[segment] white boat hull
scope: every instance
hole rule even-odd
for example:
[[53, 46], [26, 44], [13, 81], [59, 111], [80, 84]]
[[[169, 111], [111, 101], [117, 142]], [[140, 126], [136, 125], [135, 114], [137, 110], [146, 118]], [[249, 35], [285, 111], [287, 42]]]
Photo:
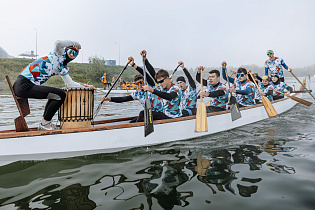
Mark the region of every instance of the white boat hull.
[[[59, 134], [9, 138], [0, 139], [0, 160], [38, 160], [69, 157], [100, 153], [110, 153], [136, 147], [152, 145], [181, 140], [189, 139], [199, 137], [216, 133], [259, 121], [268, 118], [268, 117], [263, 105], [250, 108], [241, 111], [242, 118], [232, 122], [230, 112], [211, 116], [208, 116], [208, 132], [194, 133], [195, 123], [195, 119], [157, 124], [154, 125], [154, 132], [148, 136], [144, 138], [144, 127], [142, 126], [113, 129], [71, 133], [63, 133]], [[272, 104], [278, 113], [280, 114], [292, 108], [297, 102], [287, 99]]]

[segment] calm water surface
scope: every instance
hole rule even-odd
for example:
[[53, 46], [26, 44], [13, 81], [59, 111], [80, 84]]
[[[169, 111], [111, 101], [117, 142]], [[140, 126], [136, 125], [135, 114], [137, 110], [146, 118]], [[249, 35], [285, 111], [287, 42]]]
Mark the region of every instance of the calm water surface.
[[[314, 105], [308, 107], [298, 104], [288, 112], [267, 120], [210, 136], [189, 140], [154, 146], [131, 149], [122, 152], [109, 154], [101, 154], [63, 159], [58, 159], [42, 161], [33, 161], [5, 162], [0, 160], [0, 210], [7, 209], [185, 209], [279, 209], [294, 210], [315, 209], [315, 110]], [[13, 119], [18, 116], [14, 101], [8, 92], [0, 92], [1, 130], [14, 128]], [[128, 102], [128, 108], [124, 112], [124, 104], [106, 104], [99, 114], [99, 119], [120, 117], [137, 115], [140, 108], [138, 102]], [[26, 117], [30, 127], [36, 127], [43, 111], [45, 102], [31, 101], [31, 115]], [[95, 105], [98, 105], [101, 94], [96, 94]], [[312, 101], [311, 96], [305, 95], [304, 99]]]

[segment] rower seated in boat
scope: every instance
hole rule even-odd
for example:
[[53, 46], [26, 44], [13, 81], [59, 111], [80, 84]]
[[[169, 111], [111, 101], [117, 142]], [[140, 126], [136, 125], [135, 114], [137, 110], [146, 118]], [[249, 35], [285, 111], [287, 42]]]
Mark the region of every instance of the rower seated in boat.
[[149, 92], [161, 98], [162, 100], [163, 109], [163, 113], [157, 112], [152, 111], [154, 121], [155, 119], [156, 121], [155, 115], [156, 115], [160, 118], [164, 118], [164, 119], [181, 117], [182, 116], [182, 112], [180, 108], [181, 94], [180, 89], [173, 83], [172, 83], [170, 77], [169, 79], [169, 74], [166, 70], [162, 69], [160, 69], [156, 74], [156, 79], [160, 86], [161, 90], [158, 90], [158, 88], [153, 88], [147, 85], [143, 86], [144, 90]]
[[57, 88], [45, 86], [40, 86], [44, 83], [52, 76], [60, 74], [67, 87], [84, 87], [78, 83], [73, 81], [69, 75], [68, 63], [77, 57], [81, 46], [78, 42], [74, 41], [70, 41], [66, 40], [64, 41], [56, 40], [54, 51], [50, 52], [47, 56], [42, 57], [29, 64], [20, 74], [17, 78], [13, 86], [14, 91], [16, 96], [26, 98], [44, 99], [48, 99], [44, 112], [43, 117], [39, 125], [38, 130], [51, 130], [57, 127], [51, 123], [52, 118], [63, 103], [66, 97], [66, 93], [64, 90]]
[[233, 85], [229, 90], [229, 91], [236, 94], [237, 101], [239, 105], [239, 107], [243, 107], [250, 106], [255, 104], [255, 99], [254, 101], [255, 95], [255, 87], [254, 83], [249, 80], [247, 76], [247, 71], [246, 69], [241, 67], [237, 70], [237, 74], [236, 78], [233, 78], [228, 76], [228, 79], [226, 76], [226, 63], [224, 60], [222, 63], [222, 69], [223, 79], [225, 80], [229, 80], [229, 82], [235, 84], [235, 88]]
[[189, 84], [187, 85], [185, 78], [182, 76], [181, 76], [176, 79], [178, 87], [180, 88], [181, 94], [181, 103], [180, 103], [183, 116], [188, 116], [195, 115], [196, 113], [197, 94], [196, 91], [196, 85], [192, 77], [188, 71], [184, 66], [184, 63], [181, 61], [178, 62], [179, 65], [183, 70], [188, 80]]
[[262, 94], [261, 96], [260, 92], [256, 86], [255, 87], [255, 100], [256, 104], [258, 104], [262, 103], [262, 96], [266, 96], [271, 102], [273, 99], [272, 95], [273, 95], [272, 85], [270, 83], [270, 78], [266, 75], [265, 75], [261, 78], [257, 75], [254, 76], [254, 77], [262, 93]]
[[[138, 100], [144, 108], [145, 102], [145, 92], [143, 88], [144, 83], [144, 79], [143, 75], [139, 74], [138, 74], [134, 76], [134, 81], [138, 88], [137, 87], [137, 91], [136, 91], [131, 94], [127, 96], [119, 97], [107, 97], [103, 96], [101, 100], [104, 101], [109, 101], [117, 103], [127, 102], [129, 101]], [[134, 119], [129, 122], [136, 122], [137, 120], [137, 118]]]
[[[286, 88], [287, 92], [285, 94], [286, 96], [290, 96], [290, 94], [293, 90], [292, 87], [288, 86], [286, 83], [281, 81], [279, 75], [277, 73], [273, 73], [272, 75], [271, 73], [271, 77], [272, 83], [271, 81], [272, 89], [273, 89], [283, 93]], [[275, 91], [273, 91], [273, 100], [277, 100], [285, 97], [281, 94]]]
[[[140, 54], [144, 56], [146, 69], [149, 71], [147, 73], [146, 71], [146, 76], [148, 85], [153, 88], [159, 88], [155, 79], [155, 71], [153, 67], [150, 63], [146, 57], [146, 51], [144, 50], [142, 50]], [[150, 94], [148, 95], [151, 103], [151, 107], [152, 111], [160, 113], [163, 113], [163, 105], [161, 100], [162, 100], [159, 96], [152, 94]], [[142, 75], [143, 75], [143, 69], [135, 64], [134, 59], [131, 55], [128, 59], [130, 61], [129, 64]], [[156, 115], [156, 119], [159, 119], [158, 115], [157, 117]], [[138, 119], [141, 120], [142, 120], [143, 122], [142, 117]], [[143, 116], [143, 112], [142, 111], [141, 116]]]
[[[203, 97], [210, 97], [210, 106], [207, 106], [207, 113], [222, 111], [224, 111], [227, 109], [228, 97], [228, 90], [226, 86], [220, 82], [220, 72], [217, 70], [211, 70], [209, 73], [208, 80], [203, 79], [203, 84], [207, 84], [207, 91], [205, 92], [201, 91], [200, 96]], [[200, 78], [200, 73], [203, 68], [199, 67], [198, 66], [198, 71], [196, 75], [196, 80], [200, 83], [201, 79]]]

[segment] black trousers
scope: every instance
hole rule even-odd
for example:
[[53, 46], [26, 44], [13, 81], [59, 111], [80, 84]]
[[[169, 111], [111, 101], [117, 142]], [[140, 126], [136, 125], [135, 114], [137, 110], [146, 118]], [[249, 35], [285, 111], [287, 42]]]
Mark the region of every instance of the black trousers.
[[206, 107], [207, 113], [211, 113], [221, 111], [225, 111], [226, 109], [218, 107], [210, 106], [208, 106]]
[[282, 95], [278, 96], [273, 96], [273, 100], [276, 100], [284, 98], [284, 96]]
[[[191, 111], [192, 115], [196, 115], [197, 108], [190, 108], [189, 110]], [[182, 116], [189, 116], [189, 112], [188, 111], [184, 109], [183, 111], [182, 109]]]
[[[162, 112], [158, 112], [152, 111], [153, 119], [154, 120], [170, 119], [171, 118], [167, 116]], [[142, 110], [139, 114], [138, 119], [137, 117], [137, 122], [144, 122], [144, 110]]]
[[66, 95], [65, 91], [61, 89], [52, 87], [35, 85], [29, 80], [23, 76], [19, 75], [13, 86], [14, 91], [16, 96], [26, 98], [44, 99], [48, 99], [48, 103], [47, 101], [44, 112], [43, 117], [46, 121], [50, 121], [63, 103], [65, 99]]

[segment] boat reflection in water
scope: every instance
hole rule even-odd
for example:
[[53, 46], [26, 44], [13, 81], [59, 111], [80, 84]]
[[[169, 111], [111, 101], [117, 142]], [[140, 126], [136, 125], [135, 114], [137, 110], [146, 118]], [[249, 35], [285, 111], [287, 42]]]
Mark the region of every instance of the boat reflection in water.
[[[261, 174], [252, 172], [261, 171], [264, 164], [271, 170], [278, 173], [295, 173], [295, 169], [264, 160], [259, 157], [262, 153], [268, 156], [272, 155], [274, 160], [278, 152], [291, 151], [295, 148], [284, 147], [285, 140], [271, 140], [263, 145], [244, 145], [221, 149], [188, 151], [182, 152], [176, 149], [154, 150], [150, 151], [140, 148], [126, 152], [113, 154], [94, 155], [61, 160], [52, 160], [32, 162], [18, 162], [0, 167], [0, 206], [24, 209], [93, 209], [97, 208], [104, 209], [172, 209], [176, 206], [198, 209], [215, 202], [219, 202], [216, 196], [220, 196], [220, 199], [233, 199], [224, 193], [232, 194], [235, 200], [239, 196], [244, 197], [250, 197], [257, 193], [264, 177], [255, 177]], [[18, 184], [13, 182], [18, 175], [22, 181]], [[28, 174], [24, 179], [23, 174]]]

